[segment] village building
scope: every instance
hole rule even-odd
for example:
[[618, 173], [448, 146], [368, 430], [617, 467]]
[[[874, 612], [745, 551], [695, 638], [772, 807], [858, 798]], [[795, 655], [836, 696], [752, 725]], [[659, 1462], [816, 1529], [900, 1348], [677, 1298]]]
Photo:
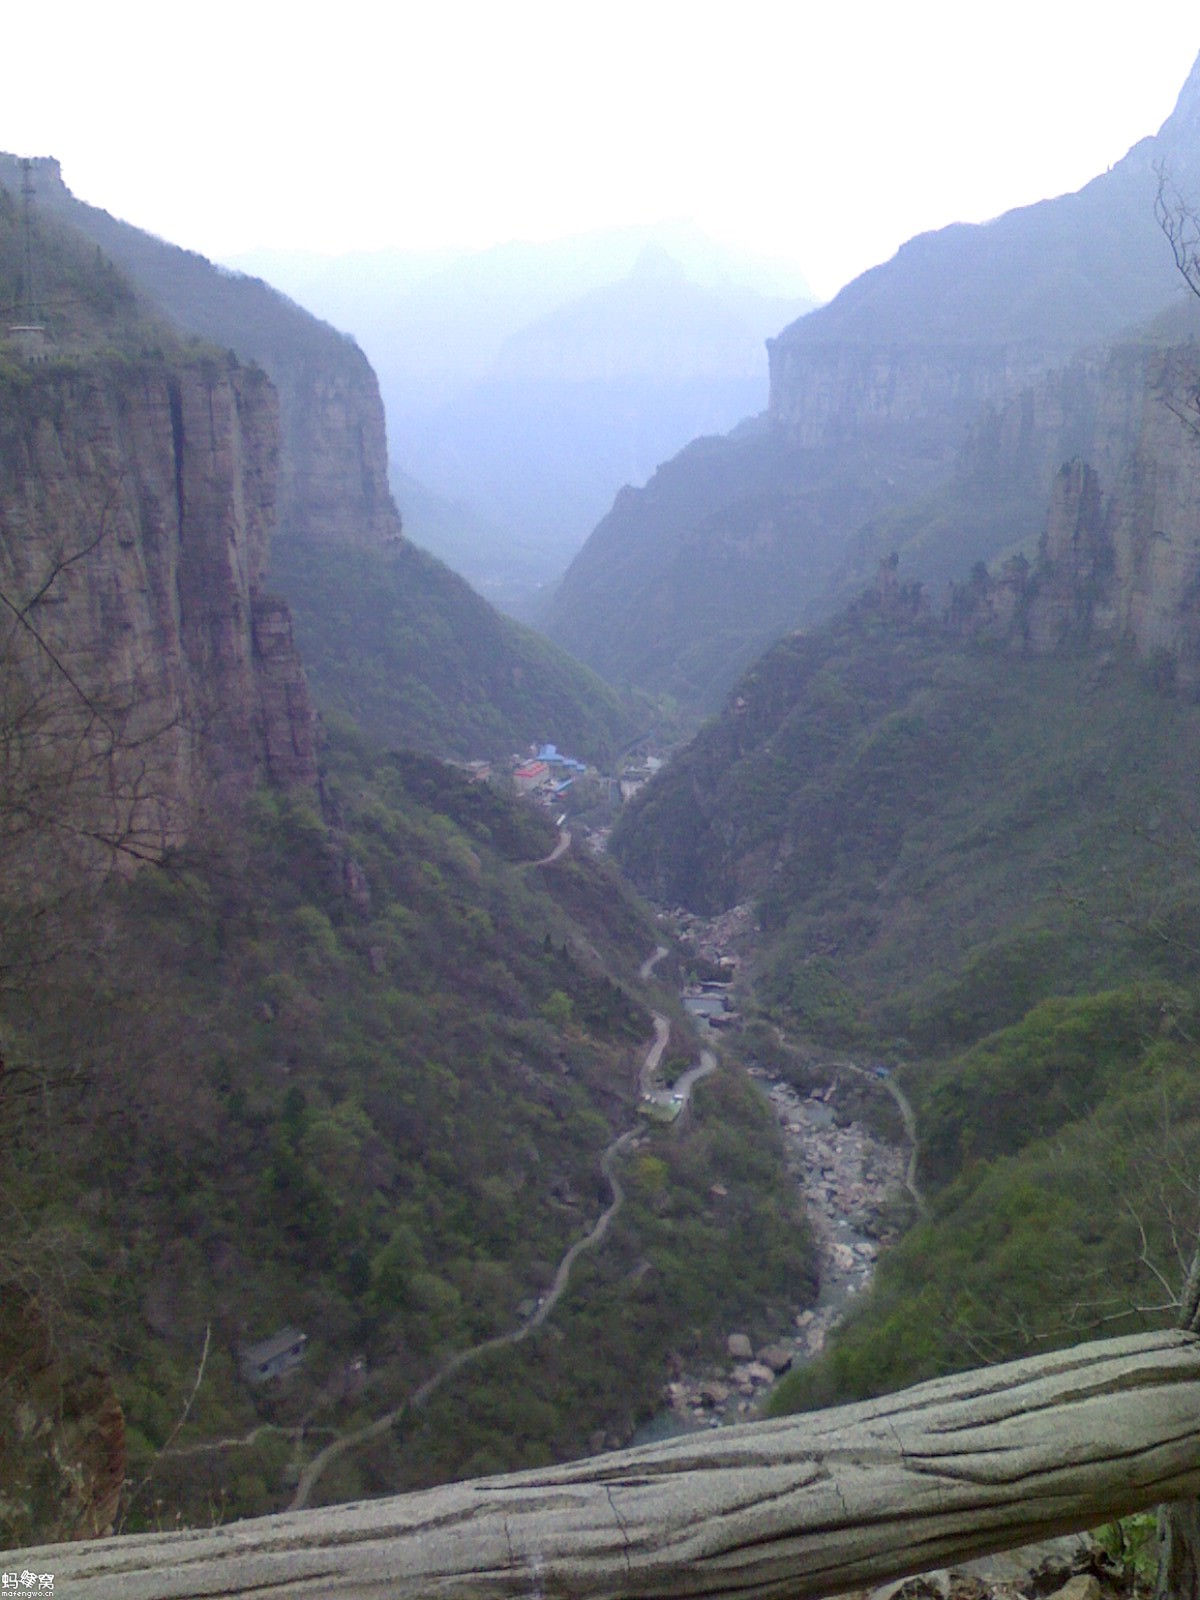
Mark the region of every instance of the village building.
[[527, 794], [548, 784], [550, 780], [549, 768], [546, 762], [534, 759], [515, 769], [513, 773], [513, 781], [518, 793]]
[[289, 1325], [270, 1338], [243, 1348], [240, 1353], [240, 1366], [243, 1378], [249, 1383], [260, 1384], [281, 1376], [298, 1366], [304, 1359], [308, 1340], [305, 1333]]

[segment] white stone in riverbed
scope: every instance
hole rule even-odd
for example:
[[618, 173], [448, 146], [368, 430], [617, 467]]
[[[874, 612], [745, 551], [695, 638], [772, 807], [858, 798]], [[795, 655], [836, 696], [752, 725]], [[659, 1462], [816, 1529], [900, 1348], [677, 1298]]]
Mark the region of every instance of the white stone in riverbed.
[[751, 1341], [745, 1333], [731, 1333], [727, 1339], [727, 1351], [730, 1358], [736, 1361], [745, 1361], [750, 1359], [753, 1353], [753, 1347]]
[[712, 1379], [701, 1384], [699, 1390], [700, 1399], [703, 1404], [710, 1407], [722, 1406], [730, 1397], [730, 1386]]
[[776, 1375], [785, 1372], [790, 1368], [793, 1358], [792, 1352], [780, 1344], [771, 1344], [762, 1348], [758, 1353], [758, 1362], [767, 1367]]

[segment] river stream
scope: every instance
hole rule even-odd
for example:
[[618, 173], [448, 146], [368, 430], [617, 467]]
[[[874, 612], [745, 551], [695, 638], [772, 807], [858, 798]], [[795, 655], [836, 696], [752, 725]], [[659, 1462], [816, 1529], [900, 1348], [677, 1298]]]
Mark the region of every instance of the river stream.
[[870, 1282], [878, 1255], [887, 1206], [903, 1183], [907, 1152], [879, 1140], [854, 1121], [840, 1127], [835, 1118], [836, 1082], [806, 1095], [760, 1068], [750, 1068], [781, 1127], [788, 1167], [801, 1193], [819, 1251], [820, 1292], [815, 1305], [792, 1313], [790, 1321], [757, 1346], [740, 1330], [729, 1331], [726, 1363], [676, 1375], [663, 1389], [666, 1409], [635, 1434], [637, 1444], [691, 1429], [743, 1422], [761, 1413], [766, 1396], [780, 1374], [814, 1359], [823, 1350], [828, 1334]]

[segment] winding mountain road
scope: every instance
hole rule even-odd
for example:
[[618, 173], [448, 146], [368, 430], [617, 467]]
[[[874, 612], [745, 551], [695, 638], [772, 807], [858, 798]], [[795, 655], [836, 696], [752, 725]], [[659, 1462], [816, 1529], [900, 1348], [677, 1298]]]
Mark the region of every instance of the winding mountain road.
[[518, 870], [526, 871], [539, 867], [551, 865], [562, 857], [571, 846], [571, 835], [567, 829], [560, 827], [558, 831], [558, 839], [553, 849], [545, 856], [532, 861], [521, 863]]
[[[615, 1166], [618, 1157], [643, 1129], [639, 1126], [622, 1133], [607, 1146], [600, 1159], [600, 1169], [609, 1186], [612, 1200], [588, 1232], [569, 1247], [559, 1262], [551, 1287], [533, 1312], [519, 1327], [455, 1354], [398, 1405], [355, 1432], [337, 1438], [318, 1453], [301, 1473], [289, 1510], [305, 1509], [315, 1486], [327, 1468], [343, 1454], [385, 1433], [407, 1412], [421, 1406], [444, 1382], [489, 1352], [520, 1343], [547, 1320], [568, 1287], [573, 1266], [581, 1254], [601, 1244], [626, 1197]], [[654, 1015], [655, 1036], [639, 1070], [639, 1084], [645, 1085], [660, 1061], [670, 1035], [669, 1021], [657, 1011]], [[685, 1107], [695, 1083], [717, 1069], [717, 1059], [709, 1049], [702, 1050], [700, 1063], [681, 1077], [674, 1092], [681, 1095]], [[666, 951], [661, 946], [642, 968], [649, 971]], [[567, 847], [560, 842], [559, 854]]]
[[669, 952], [667, 946], [657, 945], [653, 953], [641, 964], [638, 975], [640, 980], [649, 981], [655, 967]]
[[714, 1052], [706, 1047], [701, 1050], [699, 1064], [686, 1072], [676, 1081], [673, 1092], [680, 1095], [685, 1107], [688, 1102], [695, 1084], [717, 1070], [718, 1062]]
[[890, 1094], [898, 1107], [909, 1144], [909, 1153], [904, 1176], [904, 1185], [916, 1205], [919, 1215], [923, 1218], [929, 1214], [927, 1204], [916, 1180], [916, 1172], [919, 1154], [919, 1147], [916, 1118], [912, 1105], [898, 1084], [891, 1078], [879, 1078], [872, 1070], [844, 1061], [842, 1066], [867, 1078]]

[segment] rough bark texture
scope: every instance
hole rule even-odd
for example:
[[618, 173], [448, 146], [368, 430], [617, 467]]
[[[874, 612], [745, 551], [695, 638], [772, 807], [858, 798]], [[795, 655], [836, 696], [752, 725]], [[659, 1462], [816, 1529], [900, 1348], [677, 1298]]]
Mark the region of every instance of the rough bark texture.
[[1160, 1506], [1158, 1519], [1159, 1553], [1156, 1593], [1160, 1600], [1194, 1600], [1200, 1592], [1200, 1570], [1196, 1564], [1200, 1547], [1200, 1505], [1194, 1498]]
[[468, 1482], [394, 1499], [284, 1515], [207, 1531], [127, 1538], [11, 1553], [5, 1567], [54, 1573], [56, 1592], [77, 1600], [173, 1600], [201, 1596], [321, 1597], [326, 1600], [481, 1600], [536, 1595], [548, 1600], [704, 1596], [808, 1600], [1089, 1525], [1200, 1489], [1200, 1341], [1186, 1333], [1170, 1332], [1099, 1343], [937, 1381], [862, 1405], [684, 1438], [554, 1468]]

